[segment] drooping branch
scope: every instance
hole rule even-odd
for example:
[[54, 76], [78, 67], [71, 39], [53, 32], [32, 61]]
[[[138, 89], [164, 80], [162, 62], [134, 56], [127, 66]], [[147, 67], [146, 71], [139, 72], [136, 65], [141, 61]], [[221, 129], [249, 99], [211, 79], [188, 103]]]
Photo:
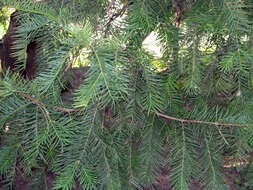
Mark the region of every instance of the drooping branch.
[[[181, 122], [182, 123], [194, 123], [210, 125], [218, 126], [231, 127], [247, 127], [251, 124], [244, 124], [228, 123], [212, 122], [197, 120], [188, 120], [171, 116], [162, 113], [158, 113], [154, 111], [151, 112], [153, 112], [159, 116], [164, 118], [167, 119]], [[80, 109], [74, 108], [65, 108], [57, 106], [52, 106], [54, 109], [65, 112], [69, 113], [73, 112], [80, 111]], [[35, 104], [41, 107], [41, 105], [38, 100], [31, 97], [27, 95], [22, 92], [18, 92], [18, 94], [22, 96], [27, 98]]]
[[[154, 111], [151, 112], [153, 112], [159, 116], [164, 118], [167, 119], [181, 122], [182, 123], [194, 123], [210, 125], [218, 126], [231, 127], [247, 127], [251, 124], [243, 124], [229, 123], [211, 122], [199, 120], [188, 120], [171, 116], [162, 113], [158, 113]], [[80, 109], [74, 108], [65, 108], [57, 106], [52, 106], [54, 109], [65, 112], [69, 113], [73, 112], [80, 111]], [[18, 92], [18, 94], [28, 99], [40, 107], [41, 107], [41, 105], [38, 100], [33, 98], [22, 92]]]

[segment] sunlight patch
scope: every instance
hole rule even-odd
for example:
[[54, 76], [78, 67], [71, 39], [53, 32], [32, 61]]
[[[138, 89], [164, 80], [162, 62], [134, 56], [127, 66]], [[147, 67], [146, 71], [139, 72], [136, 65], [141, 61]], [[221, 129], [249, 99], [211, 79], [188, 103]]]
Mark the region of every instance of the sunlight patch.
[[13, 8], [2, 7], [2, 9], [0, 9], [0, 39], [4, 36], [7, 31], [9, 24], [10, 20], [10, 16], [14, 11], [15, 13], [15, 9]]
[[154, 32], [151, 32], [146, 38], [143, 42], [142, 44], [143, 48], [154, 56], [157, 57], [162, 57], [161, 46], [160, 42], [157, 39], [158, 34]]

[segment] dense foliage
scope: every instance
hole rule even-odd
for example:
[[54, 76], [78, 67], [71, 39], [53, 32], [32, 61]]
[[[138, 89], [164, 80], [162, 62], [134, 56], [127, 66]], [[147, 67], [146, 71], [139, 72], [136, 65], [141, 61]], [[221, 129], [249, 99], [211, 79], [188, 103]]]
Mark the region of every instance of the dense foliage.
[[[76, 186], [86, 190], [96, 189], [115, 190], [141, 189], [148, 186], [155, 189], [156, 177], [162, 169], [168, 169], [170, 173], [170, 182], [175, 190], [188, 190], [191, 179], [199, 179], [207, 190], [224, 190], [228, 188], [223, 177], [223, 168], [227, 157], [232, 158], [230, 164], [249, 158], [253, 143], [253, 103], [252, 99], [253, 87], [253, 36], [252, 29], [253, 7], [250, 0], [102, 0], [44, 1], [38, 2], [30, 0], [2, 0], [2, 6], [16, 9], [18, 24], [14, 46], [15, 51], [12, 56], [17, 57], [17, 65], [20, 70], [26, 70], [27, 47], [35, 39], [38, 45], [36, 51], [36, 77], [31, 81], [9, 71], [4, 72], [0, 82], [0, 178], [4, 185], [10, 188], [15, 186], [17, 175], [21, 173], [28, 178], [32, 176], [30, 187], [36, 189], [47, 189], [46, 175], [51, 171], [56, 177], [52, 188], [69, 190]], [[63, 100], [62, 95], [63, 91], [68, 91], [70, 73], [74, 64], [89, 67], [86, 77], [78, 89], [71, 91], [72, 99]], [[142, 43], [152, 32], [156, 32], [162, 51], [162, 57], [157, 57], [144, 49]], [[251, 171], [246, 171], [246, 179], [250, 179]], [[247, 185], [251, 186], [253, 182], [247, 181]]]

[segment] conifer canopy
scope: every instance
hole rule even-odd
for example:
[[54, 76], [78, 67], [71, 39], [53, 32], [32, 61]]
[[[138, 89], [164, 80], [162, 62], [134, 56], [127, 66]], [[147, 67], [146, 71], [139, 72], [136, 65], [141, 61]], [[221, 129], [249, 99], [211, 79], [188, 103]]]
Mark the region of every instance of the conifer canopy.
[[[22, 178], [30, 189], [40, 189], [69, 190], [75, 189], [92, 190], [132, 190], [159, 189], [190, 190], [192, 181], [198, 181], [200, 187], [206, 190], [222, 190], [229, 189], [225, 169], [240, 165], [245, 188], [253, 188], [251, 160], [253, 141], [253, 7], [252, 0], [19, 0], [0, 0], [0, 23], [7, 29], [6, 20], [8, 15], [4, 10], [14, 10], [10, 17], [9, 27], [1, 42], [0, 51], [2, 70], [0, 81], [0, 188], [19, 190], [18, 181]], [[147, 49], [142, 42], [154, 35], [156, 39]], [[150, 49], [160, 48], [159, 56]], [[166, 181], [167, 186], [161, 187], [161, 179]]]

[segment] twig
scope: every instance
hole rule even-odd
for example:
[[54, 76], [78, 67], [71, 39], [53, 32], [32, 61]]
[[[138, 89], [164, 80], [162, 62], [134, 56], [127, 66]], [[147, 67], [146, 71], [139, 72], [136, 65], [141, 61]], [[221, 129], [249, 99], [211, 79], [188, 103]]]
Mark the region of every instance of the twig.
[[185, 4], [181, 4], [182, 2], [178, 0], [171, 0], [172, 6], [175, 7], [177, 16], [174, 21], [175, 21], [176, 25], [177, 29], [178, 28], [182, 19], [182, 16], [187, 7], [188, 6], [184, 3]]
[[[19, 90], [18, 94], [28, 99], [38, 106], [42, 111], [43, 109], [43, 113], [45, 111], [48, 116], [49, 112], [44, 108], [42, 106], [39, 101], [40, 100], [35, 99], [20, 91]], [[76, 108], [66, 108], [55, 106], [53, 106], [53, 108], [61, 111], [69, 113], [72, 112], [80, 111], [80, 109]]]
[[110, 9], [114, 6], [116, 0], [111, 0], [111, 1], [106, 10], [106, 13], [108, 13]]
[[73, 59], [71, 60], [70, 60], [65, 69], [63, 72], [62, 76], [66, 75], [65, 74], [70, 68], [72, 66], [73, 62], [74, 59]]
[[61, 111], [69, 113], [79, 111], [81, 110], [77, 108], [62, 108], [64, 107], [53, 106], [53, 108]]
[[24, 97], [25, 97], [31, 101], [35, 104], [39, 106], [40, 108], [41, 106], [41, 105], [38, 100], [31, 97], [24, 93], [20, 91], [19, 90], [18, 94]]
[[251, 156], [249, 155], [245, 155], [245, 157], [238, 160], [237, 160], [232, 156], [228, 156], [224, 157], [224, 165], [223, 163], [222, 167], [227, 168], [236, 167], [241, 165], [245, 165], [249, 164], [249, 163], [248, 159], [249, 160]]
[[102, 112], [102, 118], [101, 129], [103, 130], [104, 129], [105, 115], [106, 113], [105, 112], [106, 108], [104, 108]]
[[65, 75], [67, 71], [71, 68], [72, 65], [75, 60], [76, 56], [74, 55], [72, 55], [72, 57], [66, 67], [61, 76], [61, 77]]
[[40, 104], [39, 100], [35, 99], [20, 91], [18, 91], [18, 94], [28, 99], [38, 106], [44, 115], [47, 123], [49, 125], [50, 118], [48, 110], [43, 106]]
[[180, 118], [178, 118], [171, 116], [160, 113], [158, 113], [154, 111], [151, 111], [157, 114], [159, 116], [167, 119], [172, 120], [178, 121], [184, 123], [197, 123], [202, 124], [213, 125], [218, 126], [233, 127], [233, 126], [236, 127], [247, 127], [250, 125], [248, 124], [240, 124], [228, 123], [212, 122], [197, 120], [188, 120]]
[[112, 16], [106, 25], [107, 27], [107, 29], [105, 30], [107, 30], [111, 22], [115, 20], [117, 18], [123, 15], [127, 9], [129, 5], [133, 4], [132, 3], [129, 3], [125, 4], [119, 12], [114, 14], [113, 16], [112, 14]]

